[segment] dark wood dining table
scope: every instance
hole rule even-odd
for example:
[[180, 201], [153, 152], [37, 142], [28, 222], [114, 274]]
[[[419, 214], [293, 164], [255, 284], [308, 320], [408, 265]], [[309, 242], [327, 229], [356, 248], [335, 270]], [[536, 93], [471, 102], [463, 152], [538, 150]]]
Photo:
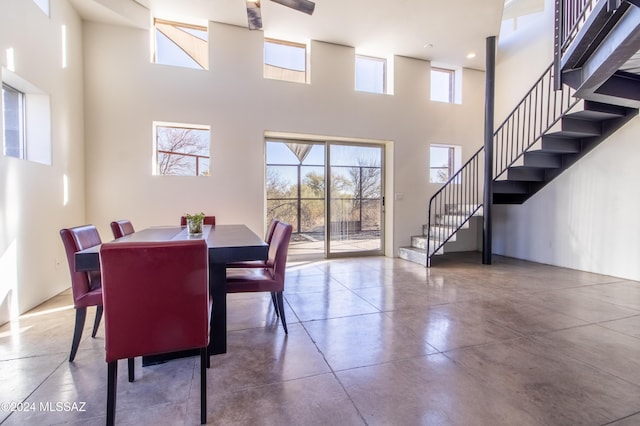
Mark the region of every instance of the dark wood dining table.
[[[209, 355], [226, 353], [227, 340], [226, 331], [226, 264], [232, 262], [256, 260], [266, 260], [268, 256], [268, 244], [245, 225], [204, 225], [202, 235], [188, 235], [187, 227], [171, 226], [151, 227], [136, 232], [115, 240], [117, 242], [142, 242], [171, 241], [193, 239], [204, 239], [208, 247], [209, 269], [209, 290], [213, 300], [213, 307], [211, 319], [209, 350]], [[96, 270], [100, 270], [100, 260], [99, 255], [100, 245], [75, 253], [75, 268], [77, 272]], [[146, 357], [143, 361], [143, 366], [163, 361], [170, 357]]]

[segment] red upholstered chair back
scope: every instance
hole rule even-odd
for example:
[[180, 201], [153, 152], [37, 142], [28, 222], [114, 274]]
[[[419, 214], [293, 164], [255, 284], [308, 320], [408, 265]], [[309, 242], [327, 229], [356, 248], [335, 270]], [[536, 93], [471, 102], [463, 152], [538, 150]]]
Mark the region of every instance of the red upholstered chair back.
[[204, 240], [140, 243], [130, 242], [103, 243], [100, 253], [103, 279], [106, 361], [170, 352], [207, 346], [209, 338], [208, 252]]
[[284, 290], [284, 282], [288, 249], [292, 231], [292, 226], [283, 222], [278, 222], [275, 227], [269, 246], [269, 253], [266, 267], [272, 270], [273, 279], [281, 285], [280, 291]]
[[[215, 216], [205, 216], [203, 222], [204, 225], [215, 225]], [[182, 226], [186, 226], [187, 224], [187, 220], [185, 216], [182, 216], [180, 221], [180, 225]]]
[[115, 239], [123, 237], [123, 236], [131, 234], [135, 232], [134, 228], [132, 224], [129, 220], [120, 220], [111, 222], [110, 226]]
[[101, 244], [101, 240], [98, 232], [95, 226], [91, 225], [82, 226], [59, 230], [65, 249], [71, 277], [72, 290], [75, 308], [94, 306], [101, 303], [99, 300], [94, 300], [100, 295], [89, 295], [90, 291], [101, 288], [101, 275], [99, 271], [85, 272], [75, 272], [75, 253], [82, 250]]
[[280, 222], [276, 219], [272, 219], [268, 226], [267, 231], [265, 237], [265, 243], [270, 244], [277, 224]]

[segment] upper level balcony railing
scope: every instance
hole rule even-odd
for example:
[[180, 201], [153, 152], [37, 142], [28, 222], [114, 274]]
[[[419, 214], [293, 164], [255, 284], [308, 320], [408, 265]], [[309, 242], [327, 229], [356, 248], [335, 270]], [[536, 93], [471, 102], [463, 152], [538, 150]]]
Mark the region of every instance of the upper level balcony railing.
[[593, 10], [595, 0], [555, 0], [555, 23], [554, 46], [554, 74], [555, 76], [554, 85], [557, 91], [562, 87], [560, 67], [561, 59], [563, 54], [571, 44]]

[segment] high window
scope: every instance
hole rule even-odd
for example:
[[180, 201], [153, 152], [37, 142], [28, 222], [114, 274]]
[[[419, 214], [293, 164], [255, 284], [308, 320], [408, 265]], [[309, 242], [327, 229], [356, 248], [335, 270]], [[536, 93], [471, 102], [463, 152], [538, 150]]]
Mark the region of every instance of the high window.
[[3, 105], [2, 103], [4, 126], [4, 155], [22, 159], [26, 159], [24, 121], [24, 93], [21, 92], [6, 84], [2, 84]]
[[440, 102], [453, 103], [455, 102], [455, 71], [451, 69], [437, 68], [431, 68], [431, 100]]
[[296, 43], [271, 39], [265, 39], [264, 44], [264, 77], [266, 78], [282, 80], [303, 83], [307, 83], [307, 48], [305, 44]]
[[204, 70], [208, 69], [208, 32], [206, 27], [188, 24], [155, 19], [154, 24], [155, 48], [153, 61], [158, 64], [177, 66]]
[[49, 0], [34, 0], [35, 4], [48, 16], [50, 16], [50, 4]]
[[355, 80], [356, 90], [359, 91], [383, 94], [386, 93], [386, 77], [387, 59], [361, 55], [356, 55], [355, 72], [356, 70]]
[[441, 145], [435, 144], [430, 146], [430, 183], [446, 183], [461, 166], [461, 147], [453, 145]]
[[154, 149], [155, 155], [154, 174], [159, 175], [190, 176], [208, 176], [210, 172], [210, 130], [208, 126], [168, 123], [154, 123], [155, 139]]
[[50, 165], [51, 161], [51, 122], [50, 97], [28, 82], [9, 70], [2, 68], [2, 102], [3, 138], [3, 155]]

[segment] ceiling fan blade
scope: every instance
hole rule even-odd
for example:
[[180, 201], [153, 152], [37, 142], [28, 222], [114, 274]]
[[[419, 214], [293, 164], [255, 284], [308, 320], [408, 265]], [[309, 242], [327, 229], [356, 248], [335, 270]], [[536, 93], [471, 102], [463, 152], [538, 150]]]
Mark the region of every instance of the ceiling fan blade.
[[271, 0], [285, 6], [307, 14], [312, 15], [314, 11], [315, 7], [315, 3], [308, 0]]
[[261, 15], [260, 0], [246, 0], [247, 14], [248, 22], [248, 26], [250, 30], [257, 30], [262, 29], [262, 20]]

